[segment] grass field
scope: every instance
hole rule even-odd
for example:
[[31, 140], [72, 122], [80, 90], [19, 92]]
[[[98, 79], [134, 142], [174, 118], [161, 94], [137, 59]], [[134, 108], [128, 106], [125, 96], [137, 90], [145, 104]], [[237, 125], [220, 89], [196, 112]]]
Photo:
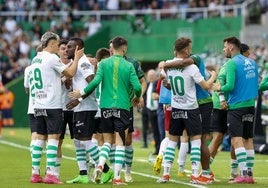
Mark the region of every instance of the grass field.
[[[200, 188], [205, 187], [217, 188], [226, 187], [232, 187], [237, 188], [242, 186], [245, 187], [268, 187], [268, 155], [261, 155], [257, 154], [256, 157], [254, 169], [254, 175], [257, 183], [253, 185], [242, 184], [227, 184], [230, 170], [230, 160], [228, 152], [219, 152], [211, 168], [215, 175], [217, 181], [210, 185], [205, 186], [189, 184], [189, 178], [177, 178], [177, 163], [174, 163], [171, 173], [172, 180], [167, 184], [160, 184], [156, 183], [158, 176], [153, 175], [152, 169], [153, 167], [153, 163], [149, 161], [149, 155], [153, 150], [153, 146], [151, 145], [146, 149], [141, 148], [142, 143], [138, 141], [134, 143], [134, 155], [133, 174], [134, 182], [128, 184], [128, 187], [148, 188], [152, 187], [156, 188], [161, 187], [196, 187]], [[100, 185], [92, 183], [87, 185], [73, 184], [54, 185], [40, 184], [32, 184], [28, 182], [31, 174], [31, 164], [29, 150], [30, 131], [26, 128], [3, 128], [3, 137], [0, 141], [0, 160], [1, 158], [0, 167], [0, 187], [5, 188], [35, 188], [52, 186], [55, 187], [101, 187], [99, 188], [114, 187], [111, 183]], [[66, 135], [63, 146], [63, 151], [64, 157], [62, 161], [61, 174], [61, 180], [64, 181], [74, 178], [78, 173], [78, 168], [75, 159], [75, 154], [72, 140]], [[42, 160], [41, 174], [44, 175], [45, 161]], [[190, 170], [189, 156], [186, 168], [186, 169]]]

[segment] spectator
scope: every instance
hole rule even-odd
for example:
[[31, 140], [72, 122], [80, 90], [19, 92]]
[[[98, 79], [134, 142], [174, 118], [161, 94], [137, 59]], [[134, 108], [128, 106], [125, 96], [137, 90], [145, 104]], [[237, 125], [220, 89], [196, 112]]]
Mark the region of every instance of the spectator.
[[95, 34], [102, 26], [100, 22], [98, 21], [97, 20], [95, 16], [91, 16], [88, 22], [86, 23], [85, 23], [84, 27], [87, 28], [88, 28], [87, 36], [91, 36]]
[[17, 23], [13, 17], [12, 16], [8, 16], [4, 23], [4, 26], [7, 31], [9, 34], [13, 34], [14, 33], [16, 29]]
[[157, 74], [155, 70], [152, 69], [148, 71], [147, 75], [148, 85], [146, 93], [146, 104], [149, 122], [151, 123], [153, 134], [155, 145], [155, 152], [152, 154], [156, 155], [158, 154], [160, 147], [160, 136], [158, 126], [157, 112], [158, 106], [158, 100], [153, 99], [153, 93], [155, 86], [156, 88], [157, 80]]
[[108, 0], [107, 3], [107, 10], [119, 10], [119, 0]]
[[0, 101], [1, 101], [0, 105], [0, 109], [2, 112], [2, 122], [3, 126], [14, 126], [14, 121], [12, 113], [12, 109], [14, 100], [14, 96], [13, 92], [9, 90], [5, 87], [3, 85], [3, 91], [0, 95]]

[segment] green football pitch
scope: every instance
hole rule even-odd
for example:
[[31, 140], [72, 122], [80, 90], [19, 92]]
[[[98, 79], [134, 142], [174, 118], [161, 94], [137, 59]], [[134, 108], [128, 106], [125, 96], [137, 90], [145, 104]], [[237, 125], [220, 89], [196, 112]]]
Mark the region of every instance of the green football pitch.
[[[256, 182], [254, 185], [244, 184], [228, 184], [228, 180], [230, 173], [230, 158], [228, 152], [219, 152], [211, 167], [211, 168], [215, 175], [216, 181], [212, 184], [205, 186], [190, 184], [189, 181], [189, 177], [181, 178], [177, 177], [177, 163], [174, 162], [171, 172], [171, 181], [166, 184], [159, 184], [155, 181], [160, 177], [153, 174], [153, 160], [155, 156], [152, 158], [149, 157], [154, 148], [152, 144], [147, 149], [141, 148], [142, 144], [140, 141], [134, 141], [134, 161], [132, 171], [134, 182], [127, 184], [128, 187], [148, 188], [152, 187], [156, 188], [161, 187], [196, 187], [200, 188], [205, 187], [217, 188], [226, 187], [261, 187], [268, 187], [268, 155], [264, 155], [256, 154], [255, 158], [254, 177]], [[31, 173], [31, 165], [29, 149], [30, 135], [29, 129], [25, 128], [3, 128], [3, 137], [0, 141], [0, 186], [3, 188], [25, 188], [46, 187], [50, 186], [55, 187], [114, 187], [111, 183], [100, 185], [90, 183], [86, 185], [76, 184], [49, 185], [47, 184], [31, 184], [29, 180]], [[74, 178], [78, 173], [78, 168], [75, 159], [75, 152], [72, 140], [66, 135], [63, 146], [63, 154], [64, 156], [62, 160], [61, 171], [61, 180], [64, 181]], [[45, 156], [43, 154], [41, 164], [41, 173], [44, 177], [45, 159], [44, 161]], [[187, 159], [186, 168], [189, 172], [190, 168], [189, 155]]]

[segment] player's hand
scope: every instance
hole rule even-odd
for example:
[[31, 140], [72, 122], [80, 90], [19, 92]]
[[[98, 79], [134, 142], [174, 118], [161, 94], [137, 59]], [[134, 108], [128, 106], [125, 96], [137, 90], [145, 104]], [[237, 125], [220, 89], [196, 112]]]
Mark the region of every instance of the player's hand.
[[169, 71], [168, 70], [167, 62], [166, 61], [163, 65], [163, 69], [161, 69], [165, 72]]
[[81, 97], [80, 91], [79, 90], [75, 90], [71, 92], [69, 92], [68, 96], [73, 99], [76, 99]]
[[228, 103], [225, 101], [221, 101], [220, 104], [222, 110], [228, 110]]
[[140, 97], [140, 100], [138, 104], [137, 103], [137, 108], [141, 109], [142, 108], [144, 107], [144, 101], [143, 97]]
[[171, 89], [171, 88], [170, 84], [169, 84], [167, 79], [163, 79], [162, 82], [163, 86], [167, 88], [167, 89]]
[[79, 100], [77, 99], [75, 99], [70, 101], [66, 104], [66, 108], [69, 110], [71, 110], [79, 104]]
[[217, 91], [219, 91], [221, 87], [222, 86], [218, 83], [213, 83], [212, 88], [212, 90]]
[[132, 104], [132, 106], [138, 106], [139, 102], [140, 102], [140, 98], [138, 97], [134, 97], [131, 102]]
[[64, 83], [66, 88], [66, 89], [70, 89], [72, 85], [72, 79], [68, 78], [67, 78]]
[[154, 92], [153, 92], [151, 96], [152, 99], [154, 100], [158, 100], [159, 96], [159, 94]]
[[79, 50], [77, 45], [75, 51], [75, 55], [74, 59], [79, 60], [84, 54], [84, 48], [83, 48]]

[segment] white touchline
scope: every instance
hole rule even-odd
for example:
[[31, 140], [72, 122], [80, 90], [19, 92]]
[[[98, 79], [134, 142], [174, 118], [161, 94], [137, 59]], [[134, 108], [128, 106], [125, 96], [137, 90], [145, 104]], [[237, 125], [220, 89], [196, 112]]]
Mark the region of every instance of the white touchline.
[[[15, 143], [2, 140], [0, 140], [0, 143], [11, 146], [22, 149], [29, 150], [30, 148], [26, 146], [20, 145]], [[169, 181], [174, 183], [187, 185], [192, 187], [201, 188], [207, 188], [207, 187], [200, 185], [193, 184], [180, 181], [170, 179], [172, 180]], [[154, 179], [158, 179], [159, 177], [151, 175], [138, 172], [132, 171], [131, 170], [132, 174], [140, 175], [138, 176], [148, 177]], [[76, 159], [72, 157], [70, 157], [63, 155], [62, 157], [69, 160], [73, 160], [76, 161]]]

